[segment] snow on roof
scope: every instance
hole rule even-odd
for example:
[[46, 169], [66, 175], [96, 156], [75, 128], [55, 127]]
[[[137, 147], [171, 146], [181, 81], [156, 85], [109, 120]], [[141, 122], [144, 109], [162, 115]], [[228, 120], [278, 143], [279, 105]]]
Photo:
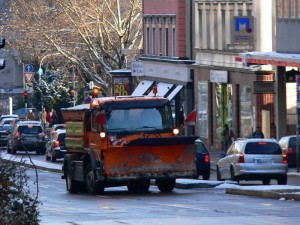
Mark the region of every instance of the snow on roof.
[[81, 105], [77, 105], [73, 107], [66, 108], [62, 108], [62, 110], [78, 110], [83, 109], [81, 110], [85, 109], [89, 109], [90, 108], [90, 104], [79, 104]]

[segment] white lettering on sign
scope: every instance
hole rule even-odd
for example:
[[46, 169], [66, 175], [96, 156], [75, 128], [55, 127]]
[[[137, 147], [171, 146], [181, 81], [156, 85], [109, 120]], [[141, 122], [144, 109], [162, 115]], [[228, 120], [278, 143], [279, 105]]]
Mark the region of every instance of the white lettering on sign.
[[219, 83], [228, 83], [228, 71], [212, 70], [210, 72], [210, 82]]

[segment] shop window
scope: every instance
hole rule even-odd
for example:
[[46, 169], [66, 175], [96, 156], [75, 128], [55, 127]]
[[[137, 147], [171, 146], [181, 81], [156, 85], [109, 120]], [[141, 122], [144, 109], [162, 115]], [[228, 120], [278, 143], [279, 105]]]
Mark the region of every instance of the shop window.
[[198, 84], [198, 105], [197, 114], [198, 112], [197, 119], [199, 136], [203, 138], [208, 138], [208, 120], [207, 116], [208, 106], [208, 82], [206, 81], [199, 81]]
[[240, 88], [240, 137], [243, 138], [249, 138], [252, 136], [253, 126], [253, 116], [252, 109], [251, 92], [252, 94], [251, 86], [245, 86], [241, 85]]
[[232, 111], [233, 106], [232, 101], [232, 85], [230, 84], [215, 83], [215, 87], [216, 105], [215, 121], [216, 129], [216, 140], [221, 141], [222, 141], [222, 135], [221, 135], [223, 127], [224, 124], [228, 124], [229, 127], [232, 128], [232, 122], [233, 122], [232, 118], [232, 114], [233, 110]]

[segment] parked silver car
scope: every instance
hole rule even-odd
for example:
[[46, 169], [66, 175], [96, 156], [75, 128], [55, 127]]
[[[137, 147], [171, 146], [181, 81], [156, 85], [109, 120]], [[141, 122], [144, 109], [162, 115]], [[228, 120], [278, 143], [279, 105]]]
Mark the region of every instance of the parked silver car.
[[283, 152], [277, 140], [273, 139], [241, 139], [236, 141], [229, 147], [225, 156], [218, 161], [217, 166], [217, 180], [222, 180], [229, 179], [235, 181], [246, 180], [260, 180], [266, 185], [270, 184], [270, 179], [276, 179], [278, 184], [284, 185], [287, 184], [287, 175], [288, 167], [286, 155]]

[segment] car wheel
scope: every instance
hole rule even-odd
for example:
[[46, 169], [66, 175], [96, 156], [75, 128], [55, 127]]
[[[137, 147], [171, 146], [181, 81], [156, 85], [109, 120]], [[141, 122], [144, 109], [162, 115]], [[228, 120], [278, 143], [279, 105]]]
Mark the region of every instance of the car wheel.
[[209, 180], [210, 176], [210, 169], [206, 169], [208, 170], [204, 170], [203, 175], [202, 173], [203, 180]]
[[85, 176], [85, 181], [87, 192], [90, 194], [96, 194], [103, 193], [104, 191], [104, 184], [96, 181], [96, 175], [92, 168], [91, 163], [90, 162], [87, 166]]
[[45, 157], [46, 161], [50, 161], [50, 158], [46, 152]]
[[224, 181], [224, 179], [221, 179], [221, 176], [218, 165], [216, 169], [217, 173], [217, 180], [220, 181]]
[[55, 162], [56, 161], [56, 157], [54, 155], [53, 157], [53, 152], [51, 150], [50, 155], [50, 160], [51, 162]]
[[16, 148], [12, 147], [12, 152], [11, 150], [12, 154], [14, 154], [15, 155], [17, 151]]
[[231, 174], [230, 180], [232, 181], [236, 181], [234, 169], [231, 165], [230, 170], [230, 176]]
[[172, 178], [166, 178], [164, 179], [156, 179], [156, 185], [157, 185], [159, 190], [162, 192], [169, 192], [173, 191], [173, 190], [175, 187], [176, 183], [176, 179]]
[[9, 153], [10, 155], [11, 151], [11, 150], [9, 146], [9, 143], [7, 143], [7, 153]]
[[287, 175], [285, 175], [277, 179], [278, 186], [279, 185], [286, 185], [287, 183]]
[[266, 178], [262, 180], [262, 183], [265, 185], [269, 185], [270, 183], [270, 179], [268, 178]]

